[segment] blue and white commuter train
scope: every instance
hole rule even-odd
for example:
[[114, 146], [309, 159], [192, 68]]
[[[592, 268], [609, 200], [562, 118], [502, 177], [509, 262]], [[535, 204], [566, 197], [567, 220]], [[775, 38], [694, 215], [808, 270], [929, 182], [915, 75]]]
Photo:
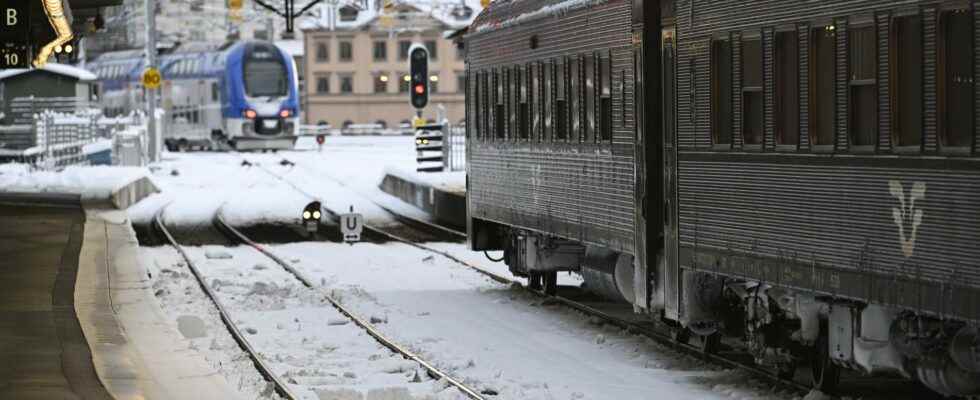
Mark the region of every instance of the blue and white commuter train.
[[[164, 80], [161, 90], [161, 107], [165, 112], [162, 122], [164, 143], [169, 150], [183, 150], [193, 147], [210, 149], [223, 142], [238, 150], [268, 150], [291, 149], [295, 143], [300, 109], [297, 70], [294, 60], [285, 52], [270, 42], [244, 41], [224, 45], [219, 47], [192, 43], [180, 46], [160, 56], [159, 64]], [[99, 77], [99, 101], [108, 114], [120, 114], [143, 108], [144, 90], [140, 83], [140, 76], [145, 67], [141, 50], [104, 53], [86, 66]]]

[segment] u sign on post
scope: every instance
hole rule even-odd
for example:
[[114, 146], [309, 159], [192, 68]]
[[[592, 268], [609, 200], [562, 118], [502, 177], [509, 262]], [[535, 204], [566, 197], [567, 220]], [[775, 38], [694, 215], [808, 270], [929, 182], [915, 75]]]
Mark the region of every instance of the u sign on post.
[[341, 215], [340, 218], [341, 231], [344, 241], [352, 244], [361, 240], [360, 238], [363, 228], [363, 217], [361, 214], [353, 212], [353, 205], [350, 208], [350, 213]]

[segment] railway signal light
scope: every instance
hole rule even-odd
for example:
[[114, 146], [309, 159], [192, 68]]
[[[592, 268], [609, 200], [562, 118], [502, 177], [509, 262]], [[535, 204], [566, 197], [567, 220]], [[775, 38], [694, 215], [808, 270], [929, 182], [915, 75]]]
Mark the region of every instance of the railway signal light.
[[425, 108], [429, 100], [428, 70], [429, 54], [428, 49], [422, 45], [417, 43], [412, 45], [409, 51], [410, 68], [411, 105], [417, 109], [421, 109]]
[[320, 220], [322, 216], [321, 203], [317, 201], [315, 201], [308, 204], [304, 209], [302, 213], [302, 222], [307, 232], [313, 235], [318, 231]]

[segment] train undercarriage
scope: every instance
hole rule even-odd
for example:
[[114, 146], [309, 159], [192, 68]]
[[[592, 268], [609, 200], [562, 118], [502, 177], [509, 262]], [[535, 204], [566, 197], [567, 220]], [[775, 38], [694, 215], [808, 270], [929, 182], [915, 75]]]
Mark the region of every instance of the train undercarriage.
[[[657, 280], [661, 271], [652, 271], [647, 283], [638, 281], [633, 255], [524, 230], [506, 229], [505, 261], [514, 275], [528, 278], [529, 286], [549, 294], [556, 293], [558, 272], [576, 272], [584, 278], [584, 288], [608, 300], [633, 304], [634, 310], [646, 312], [670, 328], [676, 340], [697, 344], [705, 352], [716, 352], [723, 341], [737, 343], [754, 358], [755, 363], [768, 368], [785, 378], [792, 378], [801, 366], [810, 371], [812, 386], [825, 391], [833, 391], [844, 369], [871, 376], [898, 376], [919, 381], [932, 390], [947, 396], [980, 396], [980, 334], [976, 326], [960, 321], [924, 315], [911, 310], [858, 301], [837, 299], [804, 290], [699, 271], [683, 270], [679, 318], [667, 319], [662, 300], [664, 283]], [[649, 285], [651, 299], [637, 299], [638, 285]], [[640, 301], [649, 301], [649, 308], [638, 306]]]

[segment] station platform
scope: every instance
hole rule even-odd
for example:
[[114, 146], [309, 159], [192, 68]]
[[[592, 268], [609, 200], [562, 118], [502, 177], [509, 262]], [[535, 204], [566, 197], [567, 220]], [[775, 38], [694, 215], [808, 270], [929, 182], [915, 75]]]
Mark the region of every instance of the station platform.
[[416, 173], [392, 168], [387, 170], [379, 186], [382, 191], [416, 207], [432, 216], [436, 222], [442, 225], [463, 231], [466, 231], [466, 195], [465, 172]]
[[78, 195], [38, 194], [0, 194], [0, 356], [0, 399], [125, 399], [240, 398], [241, 394], [188, 345], [171, 321], [166, 318], [154, 296], [145, 268], [140, 264], [138, 243], [125, 211], [95, 208]]

